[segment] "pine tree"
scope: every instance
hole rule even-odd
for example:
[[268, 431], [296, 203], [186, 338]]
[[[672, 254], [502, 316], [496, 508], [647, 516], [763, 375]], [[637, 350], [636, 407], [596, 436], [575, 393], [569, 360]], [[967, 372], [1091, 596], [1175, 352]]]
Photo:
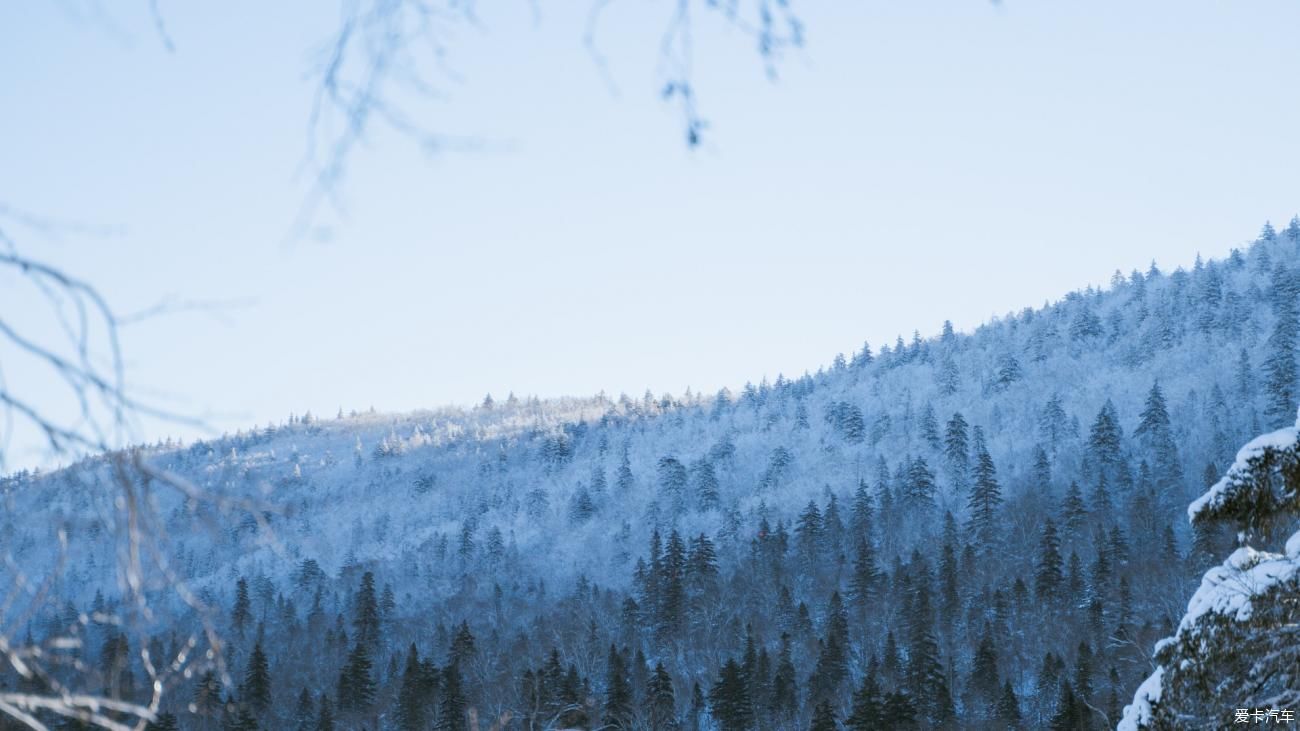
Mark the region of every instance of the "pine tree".
[[1089, 443], [1090, 454], [1100, 467], [1109, 469], [1118, 464], [1121, 458], [1123, 432], [1119, 422], [1114, 404], [1108, 398], [1097, 415], [1090, 430]]
[[1076, 536], [1086, 523], [1087, 519], [1087, 507], [1083, 499], [1077, 483], [1072, 482], [1062, 503], [1061, 519], [1069, 536]]
[[1148, 394], [1138, 427], [1134, 430], [1134, 436], [1139, 438], [1144, 446], [1155, 455], [1156, 465], [1157, 483], [1162, 490], [1172, 490], [1181, 484], [1182, 478], [1181, 465], [1171, 430], [1170, 419], [1162, 392], [1157, 381], [1152, 387]]
[[904, 498], [915, 510], [929, 510], [935, 506], [935, 495], [937, 488], [934, 476], [924, 459], [918, 456], [909, 463]]
[[688, 481], [688, 470], [677, 458], [670, 456], [660, 458], [657, 465], [660, 491], [664, 504], [670, 506], [674, 514], [680, 514], [684, 512], [686, 504], [686, 488]]
[[1254, 394], [1254, 385], [1255, 381], [1254, 372], [1247, 349], [1243, 347], [1240, 349], [1235, 372], [1235, 383], [1237, 395], [1243, 402], [1250, 403]]
[[465, 619], [457, 628], [450, 645], [448, 655], [448, 664], [459, 666], [473, 657], [476, 651], [476, 641]]
[[857, 544], [852, 575], [850, 581], [850, 598], [860, 618], [865, 618], [875, 595], [877, 582], [879, 577], [874, 552], [867, 540], [860, 539]]
[[749, 731], [753, 724], [752, 708], [740, 665], [733, 659], [728, 659], [721, 669], [719, 679], [710, 691], [709, 698], [714, 717], [718, 722], [722, 731]]
[[684, 628], [686, 611], [686, 598], [685, 578], [687, 558], [685, 545], [679, 533], [673, 529], [665, 546], [658, 581], [660, 592], [656, 629], [660, 642], [668, 642], [679, 638]]
[[1060, 444], [1068, 432], [1068, 419], [1060, 395], [1054, 393], [1044, 406], [1039, 416], [1038, 427], [1040, 438], [1044, 440], [1052, 454], [1056, 454]]
[[259, 714], [265, 713], [271, 702], [271, 682], [268, 661], [260, 641], [255, 644], [247, 665], [245, 677], [240, 692], [243, 701]]
[[635, 481], [630, 462], [629, 451], [629, 445], [624, 443], [618, 468], [616, 478], [616, 485], [620, 493], [625, 494], [634, 486]]
[[968, 502], [970, 513], [968, 530], [985, 553], [991, 552], [999, 542], [997, 509], [1002, 500], [1000, 487], [997, 480], [996, 469], [991, 456], [986, 448], [982, 428], [974, 427], [973, 432], [975, 459], [972, 488]]
[[1019, 362], [1012, 353], [1006, 353], [999, 357], [997, 370], [993, 383], [994, 390], [1003, 391], [1007, 389], [1016, 382], [1023, 379], [1023, 371]]
[[854, 542], [861, 540], [871, 541], [874, 512], [872, 500], [866, 481], [860, 479], [854, 494], [854, 498], [851, 510], [850, 529]]
[[377, 601], [374, 576], [372, 572], [368, 571], [363, 574], [360, 586], [354, 599], [353, 614], [353, 625], [355, 632], [355, 639], [373, 649], [378, 647], [380, 636], [380, 615]]
[[1138, 426], [1134, 431], [1134, 436], [1142, 438], [1148, 441], [1169, 433], [1170, 421], [1162, 391], [1157, 380], [1152, 387], [1147, 396]]
[[692, 470], [694, 474], [696, 505], [700, 511], [716, 510], [720, 505], [719, 483], [713, 463], [708, 459], [700, 459], [694, 463]]
[[961, 412], [955, 412], [946, 424], [944, 438], [944, 460], [955, 488], [959, 491], [965, 488], [969, 458], [969, 448], [968, 425]]
[[1049, 727], [1051, 731], [1091, 731], [1091, 726], [1089, 722], [1089, 709], [1077, 698], [1073, 689], [1068, 682], [1062, 682], [1060, 690], [1060, 697], [1057, 703], [1056, 713], [1052, 716]]
[[946, 396], [953, 396], [960, 389], [961, 378], [960, 370], [952, 357], [944, 357], [935, 372], [935, 381], [941, 395]]
[[910, 694], [924, 703], [924, 715], [934, 723], [942, 725], [952, 718], [955, 713], [944, 670], [940, 658], [937, 640], [934, 634], [928, 581], [922, 564], [921, 577], [916, 588], [908, 612], [908, 624], [909, 640], [907, 668], [907, 686]]
[[1022, 718], [1017, 697], [1009, 679], [1003, 685], [1002, 692], [997, 704], [996, 711], [997, 718], [1003, 722], [1009, 728], [1014, 729], [1020, 726]]
[[428, 710], [430, 701], [426, 670], [421, 662], [415, 643], [410, 643], [402, 674], [401, 685], [398, 696], [396, 714], [397, 724], [402, 731], [424, 731], [429, 724]]
[[235, 710], [233, 718], [233, 723], [228, 723], [226, 726], [227, 731], [260, 731], [260, 727], [257, 721], [253, 716], [250, 709], [246, 706], [241, 704]]
[[1299, 325], [1294, 297], [1289, 295], [1276, 306], [1276, 322], [1273, 331], [1266, 344], [1267, 355], [1262, 367], [1265, 374], [1265, 391], [1266, 397], [1265, 414], [1271, 426], [1283, 425], [1293, 419], [1300, 394], [1297, 387], [1296, 336]]
[[242, 636], [246, 626], [251, 619], [252, 615], [247, 580], [241, 577], [237, 580], [236, 589], [236, 597], [232, 612], [232, 623], [238, 633]]
[[791, 639], [789, 633], [782, 633], [781, 643], [776, 670], [772, 682], [771, 709], [776, 718], [789, 718], [797, 709], [799, 693], [796, 676], [791, 654]]
[[823, 521], [821, 512], [815, 501], [810, 500], [798, 519], [797, 526], [795, 530], [796, 542], [803, 568], [807, 570], [813, 570], [820, 564], [823, 530]]
[[361, 714], [367, 712], [374, 702], [376, 689], [372, 673], [373, 667], [369, 652], [369, 648], [366, 643], [359, 641], [354, 645], [339, 676], [337, 692], [339, 710], [344, 713]]
[[824, 700], [816, 706], [810, 728], [810, 731], [838, 731], [838, 726], [835, 714], [830, 701]]
[[446, 666], [442, 672], [442, 686], [437, 727], [437, 731], [468, 731], [466, 715], [468, 703], [463, 694], [460, 671], [457, 664], [453, 663]]
[[304, 685], [299, 696], [295, 711], [296, 726], [295, 727], [296, 731], [312, 731], [315, 727], [315, 718], [316, 714], [312, 696], [309, 690]]
[[656, 664], [651, 676], [646, 695], [646, 715], [651, 728], [671, 731], [677, 727], [676, 709], [672, 679], [661, 662]]
[[620, 728], [626, 728], [631, 721], [633, 699], [625, 659], [612, 643], [609, 649], [607, 662], [606, 693], [603, 721], [605, 725]]
[[937, 418], [932, 405], [927, 402], [923, 410], [920, 421], [920, 427], [921, 437], [930, 448], [936, 451], [942, 450], [942, 441], [939, 432], [939, 427]]
[[201, 676], [193, 694], [193, 703], [197, 714], [207, 717], [215, 717], [219, 712], [222, 706], [223, 687], [221, 681], [212, 670], [207, 670]]
[[702, 533], [691, 541], [687, 557], [686, 574], [686, 584], [688, 608], [691, 613], [702, 614], [708, 605], [715, 597], [719, 583], [719, 573], [715, 548], [713, 542]]
[[1060, 552], [1060, 545], [1054, 522], [1048, 518], [1045, 519], [1035, 582], [1036, 594], [1040, 602], [1056, 602], [1059, 598], [1059, 592], [1064, 578], [1062, 572], [1062, 558]]
[[319, 709], [319, 713], [316, 720], [315, 731], [335, 731], [333, 710], [328, 696], [322, 694], [318, 705]]
[[1033, 474], [1035, 482], [1038, 488], [1044, 492], [1049, 492], [1051, 489], [1051, 484], [1052, 480], [1051, 475], [1051, 460], [1049, 456], [1042, 446], [1038, 445], [1035, 449]]
[[873, 666], [864, 676], [862, 684], [854, 694], [851, 714], [845, 721], [846, 728], [850, 731], [874, 731], [884, 727], [887, 720], [883, 714], [883, 699]]
[[983, 717], [990, 717], [994, 715], [999, 695], [998, 679], [999, 675], [997, 652], [994, 643], [990, 626], [986, 625], [973, 659], [968, 687], [973, 696], [977, 708]]

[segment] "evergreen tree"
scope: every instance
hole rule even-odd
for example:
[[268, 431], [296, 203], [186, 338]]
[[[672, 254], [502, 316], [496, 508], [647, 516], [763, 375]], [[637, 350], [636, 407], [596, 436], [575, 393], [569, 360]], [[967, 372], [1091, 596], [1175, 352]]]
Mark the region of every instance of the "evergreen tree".
[[753, 713], [745, 681], [739, 664], [734, 659], [730, 659], [721, 667], [719, 679], [710, 691], [709, 698], [714, 718], [718, 721], [721, 731], [749, 731], [753, 726]]
[[396, 718], [399, 728], [403, 731], [423, 731], [428, 727], [429, 719], [428, 711], [431, 699], [426, 669], [421, 661], [415, 644], [411, 643], [408, 650], [404, 667], [397, 701]]
[[986, 624], [984, 631], [973, 658], [968, 686], [975, 709], [983, 717], [991, 717], [995, 714], [999, 696], [998, 677], [999, 679], [998, 658], [990, 627]]
[[923, 715], [935, 723], [942, 725], [950, 720], [955, 713], [944, 670], [940, 660], [939, 647], [932, 628], [933, 624], [928, 583], [928, 578], [922, 577], [914, 591], [908, 612], [909, 645], [907, 667], [907, 684], [910, 694], [923, 704], [925, 710]]
[[244, 681], [240, 691], [243, 702], [260, 714], [265, 713], [271, 702], [271, 682], [268, 661], [260, 641], [255, 644], [247, 665]]
[[1050, 491], [1051, 485], [1051, 471], [1052, 467], [1050, 457], [1040, 444], [1035, 447], [1033, 475], [1038, 488], [1045, 492]]
[[374, 703], [376, 690], [372, 672], [373, 667], [369, 652], [369, 648], [366, 643], [359, 641], [353, 647], [339, 676], [337, 692], [339, 710], [344, 713], [361, 714], [367, 712]]
[[1181, 465], [1171, 430], [1170, 421], [1163, 394], [1157, 381], [1152, 387], [1147, 397], [1139, 424], [1134, 433], [1146, 448], [1154, 454], [1156, 462], [1157, 483], [1163, 490], [1170, 490], [1180, 485], [1182, 476]]
[[296, 731], [314, 731], [316, 716], [315, 708], [310, 691], [304, 685], [298, 698], [297, 704], [295, 709]]
[[236, 589], [236, 597], [232, 611], [232, 623], [238, 634], [242, 635], [246, 626], [251, 619], [251, 603], [246, 579], [241, 577], [237, 580]]
[[1006, 680], [1003, 686], [1002, 692], [997, 704], [996, 711], [997, 718], [1009, 728], [1014, 729], [1020, 726], [1022, 718], [1018, 700], [1010, 680]]
[[815, 501], [810, 500], [799, 517], [795, 531], [796, 543], [803, 568], [807, 570], [814, 570], [819, 564], [823, 539], [823, 521], [821, 512]]
[[860, 479], [854, 494], [854, 498], [851, 511], [850, 530], [854, 543], [858, 540], [871, 541], [874, 510], [870, 493], [866, 481]]
[[1077, 483], [1072, 482], [1062, 503], [1061, 519], [1069, 536], [1076, 536], [1086, 523], [1088, 510]]
[[686, 488], [688, 481], [688, 472], [685, 466], [677, 459], [671, 456], [666, 456], [659, 459], [657, 467], [660, 486], [660, 491], [664, 504], [669, 505], [675, 514], [680, 514], [685, 511], [686, 501]]
[[[373, 649], [378, 647], [380, 636], [380, 614], [377, 601], [374, 576], [372, 572], [368, 571], [363, 574], [360, 586], [354, 599], [353, 614], [353, 625], [355, 632], [355, 639]], [[340, 700], [341, 706], [344, 701]]]
[[1157, 438], [1168, 433], [1170, 426], [1170, 421], [1162, 391], [1157, 381], [1148, 393], [1140, 418], [1140, 422], [1134, 432], [1134, 436], [1149, 440]]
[[824, 700], [816, 706], [810, 728], [810, 731], [838, 731], [838, 726], [835, 714], [832, 706], [829, 700]]
[[789, 718], [797, 709], [799, 692], [791, 651], [791, 639], [789, 634], [783, 633], [781, 637], [781, 645], [778, 657], [777, 667], [772, 682], [772, 713], [779, 718]]
[[1039, 416], [1038, 425], [1039, 434], [1052, 454], [1056, 454], [1059, 446], [1068, 433], [1068, 417], [1064, 409], [1062, 400], [1059, 394], [1054, 393], [1044, 406]]
[[975, 461], [972, 487], [968, 503], [970, 514], [968, 529], [978, 544], [986, 553], [992, 551], [999, 542], [997, 511], [999, 505], [1002, 501], [1001, 490], [997, 480], [996, 469], [985, 443], [982, 429], [976, 426], [973, 430]]
[[998, 358], [998, 365], [993, 384], [994, 390], [1003, 391], [1007, 389], [1014, 383], [1023, 379], [1023, 371], [1019, 362], [1012, 353], [1005, 353]]
[[207, 717], [214, 717], [219, 713], [222, 706], [223, 689], [221, 680], [216, 676], [215, 672], [209, 670], [204, 672], [195, 688], [192, 701], [197, 714]]
[[933, 406], [927, 402], [922, 413], [920, 421], [920, 426], [921, 436], [925, 443], [933, 450], [938, 451], [942, 449], [942, 443], [939, 431], [939, 424]]
[[969, 446], [968, 425], [961, 412], [955, 412], [945, 426], [944, 443], [944, 460], [955, 488], [960, 491], [965, 488], [969, 457]]
[[1262, 366], [1265, 376], [1264, 380], [1266, 397], [1265, 414], [1270, 425], [1276, 426], [1289, 423], [1294, 418], [1297, 404], [1300, 399], [1300, 392], [1297, 388], [1297, 366], [1296, 357], [1298, 321], [1294, 296], [1288, 294], [1276, 308], [1276, 320], [1273, 331], [1266, 344], [1267, 356]]
[[441, 673], [442, 683], [437, 731], [468, 731], [466, 714], [468, 703], [463, 693], [461, 681], [461, 675], [457, 664], [453, 663], [446, 666]]
[[603, 720], [603, 724], [616, 728], [627, 728], [631, 722], [633, 698], [625, 660], [613, 644], [610, 644], [607, 662], [606, 695]]
[[260, 727], [256, 719], [252, 714], [251, 710], [247, 706], [240, 704], [233, 714], [233, 722], [226, 724], [226, 731], [260, 731]]
[[315, 731], [334, 731], [335, 728], [333, 710], [328, 696], [322, 694], [318, 705], [319, 709], [315, 727]]
[[661, 662], [656, 664], [651, 676], [646, 695], [646, 715], [651, 728], [669, 731], [677, 727], [676, 709], [672, 679]]
[[713, 463], [708, 459], [700, 459], [693, 464], [692, 470], [694, 474], [696, 505], [700, 511], [716, 510], [720, 505], [719, 483]]
[[685, 585], [687, 557], [685, 545], [679, 533], [675, 529], [669, 536], [661, 563], [658, 581], [660, 592], [656, 625], [657, 634], [662, 643], [680, 638], [684, 625], [687, 598]]
[[459, 666], [475, 655], [476, 649], [476, 642], [466, 620], [462, 620], [453, 637], [448, 651], [448, 664]]
[[865, 618], [875, 595], [878, 578], [878, 572], [874, 552], [867, 540], [860, 539], [857, 544], [852, 575], [850, 581], [850, 598], [860, 618]]
[[932, 509], [935, 504], [934, 496], [937, 488], [934, 476], [924, 459], [918, 456], [909, 463], [905, 488], [904, 499], [917, 510], [925, 510]]
[[887, 719], [883, 714], [883, 699], [879, 685], [876, 678], [874, 668], [870, 668], [864, 677], [861, 686], [854, 694], [851, 714], [844, 723], [849, 731], [873, 731], [885, 727]]
[[635, 481], [631, 466], [629, 454], [629, 445], [624, 443], [618, 468], [616, 478], [616, 485], [620, 493], [625, 494], [634, 486]]
[[1062, 558], [1060, 552], [1060, 545], [1054, 522], [1048, 517], [1044, 524], [1035, 583], [1036, 594], [1040, 602], [1056, 602], [1064, 578], [1062, 572]]
[[1062, 682], [1056, 713], [1051, 717], [1050, 726], [1050, 731], [1091, 731], [1090, 716], [1090, 710], [1077, 698], [1073, 689], [1068, 682]]
[[1097, 415], [1091, 428], [1088, 442], [1090, 454], [1099, 466], [1108, 469], [1112, 468], [1120, 462], [1123, 434], [1114, 404], [1108, 398]]

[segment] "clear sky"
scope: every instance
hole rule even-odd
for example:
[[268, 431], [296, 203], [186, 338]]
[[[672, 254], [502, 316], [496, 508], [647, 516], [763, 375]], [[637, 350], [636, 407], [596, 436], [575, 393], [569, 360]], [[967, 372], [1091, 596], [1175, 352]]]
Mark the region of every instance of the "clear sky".
[[[122, 226], [119, 235], [43, 237], [18, 230], [21, 250], [92, 279], [124, 312], [144, 308], [167, 296], [245, 303], [219, 312], [178, 314], [131, 326], [125, 334], [130, 383], [177, 409], [206, 416], [219, 430], [283, 419], [290, 411], [393, 410], [478, 401], [486, 392], [542, 395], [707, 390], [813, 369], [868, 339], [876, 346], [915, 329], [931, 335], [947, 317], [961, 329], [1158, 260], [1165, 268], [1224, 253], [1300, 209], [1300, 96], [1295, 93], [1300, 5], [1293, 2], [795, 2], [807, 26], [807, 49], [787, 55], [776, 83], [766, 80], [746, 37], [704, 18], [697, 27], [695, 58], [701, 110], [712, 124], [702, 150], [687, 150], [674, 109], [658, 99], [655, 67], [670, 2], [615, 2], [595, 37], [609, 59], [610, 88], [583, 44], [588, 1], [479, 4], [479, 25], [459, 32], [447, 57], [454, 74], [441, 100], [418, 107], [430, 128], [483, 140], [481, 149], [429, 155], [393, 133], [374, 133], [352, 159], [342, 190], [346, 216], [322, 215], [312, 236], [284, 243], [307, 184], [300, 173], [312, 88], [305, 70], [337, 17], [333, 2], [159, 3], [176, 52], [164, 50], [144, 2], [94, 2], [0, 3], [0, 203], [47, 216]], [[0, 349], [8, 386], [43, 399], [48, 383]], [[38, 304], [0, 283], [0, 312], [13, 319]], [[38, 462], [29, 434], [12, 444], [10, 467]], [[144, 424], [142, 438], [182, 431], [174, 426]]]

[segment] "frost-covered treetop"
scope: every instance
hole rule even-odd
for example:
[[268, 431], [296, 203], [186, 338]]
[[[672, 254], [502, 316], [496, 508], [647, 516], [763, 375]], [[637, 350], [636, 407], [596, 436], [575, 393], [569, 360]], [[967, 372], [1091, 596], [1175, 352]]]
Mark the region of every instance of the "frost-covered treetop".
[[[1295, 446], [1300, 436], [1300, 414], [1296, 424], [1255, 438], [1239, 450], [1233, 464], [1218, 481], [1188, 507], [1188, 516], [1190, 521], [1232, 517], [1243, 518], [1249, 527], [1257, 527], [1253, 520], [1271, 515], [1286, 508], [1289, 503], [1293, 508], [1297, 497], [1278, 491], [1272, 481], [1261, 482], [1255, 478], [1260, 471], [1269, 472], [1272, 462], [1279, 459], [1285, 460], [1289, 450]], [[1279, 464], [1278, 468], [1285, 469], [1285, 465]]]
[[[1300, 645], [1294, 633], [1300, 613], [1295, 597], [1300, 587], [1300, 529], [1288, 538], [1281, 554], [1241, 545], [1220, 565], [1207, 570], [1174, 636], [1157, 643], [1155, 654], [1161, 665], [1136, 691], [1133, 703], [1125, 707], [1118, 730], [1213, 727], [1230, 708], [1286, 708], [1300, 699], [1296, 674]], [[1296, 424], [1258, 437], [1243, 447], [1225, 475], [1187, 508], [1193, 524], [1231, 521], [1243, 528], [1238, 535], [1243, 544], [1274, 521], [1300, 513], [1300, 413]]]

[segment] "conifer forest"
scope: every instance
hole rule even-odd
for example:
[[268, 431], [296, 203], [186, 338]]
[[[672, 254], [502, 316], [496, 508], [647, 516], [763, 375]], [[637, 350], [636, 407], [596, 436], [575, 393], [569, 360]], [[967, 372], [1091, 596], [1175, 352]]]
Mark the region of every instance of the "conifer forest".
[[1253, 243], [1187, 269], [1116, 272], [1109, 284], [989, 321], [970, 333], [918, 333], [835, 356], [824, 366], [727, 391], [545, 400], [494, 393], [476, 406], [407, 413], [305, 414], [192, 443], [169, 441], [3, 478], [0, 539], [7, 552], [5, 622], [33, 650], [0, 674], [6, 704], [48, 729], [88, 728], [89, 717], [56, 713], [22, 700], [52, 693], [103, 693], [87, 713], [131, 727], [124, 704], [144, 705], [148, 730], [244, 731], [640, 729], [695, 731], [930, 729], [1230, 728], [1241, 709], [1299, 710], [1298, 553], [1297, 310], [1300, 305], [1300, 218], [1278, 231], [1268, 224]]

